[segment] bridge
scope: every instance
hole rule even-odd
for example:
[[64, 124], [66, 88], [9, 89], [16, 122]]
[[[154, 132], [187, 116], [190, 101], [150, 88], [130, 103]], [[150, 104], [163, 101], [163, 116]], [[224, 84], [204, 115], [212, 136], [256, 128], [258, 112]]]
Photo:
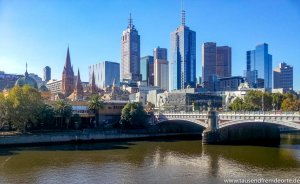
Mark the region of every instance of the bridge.
[[[181, 112], [177, 113], [171, 112], [156, 112], [154, 115], [154, 124], [159, 124], [168, 121], [172, 121], [176, 120], [192, 122], [197, 124], [201, 126], [205, 129], [203, 135], [209, 131], [210, 136], [212, 132], [219, 132], [216, 134], [224, 134], [225, 130], [226, 129], [228, 135], [229, 130], [237, 127], [242, 124], [252, 126], [252, 132], [253, 130], [253, 126], [261, 125], [272, 126], [276, 125], [277, 130], [279, 126], [287, 127], [295, 129], [300, 130], [300, 116], [299, 112], [274, 112], [276, 111], [268, 112], [259, 111], [249, 112], [223, 112], [210, 111], [206, 112]], [[268, 135], [268, 132], [263, 133]], [[256, 128], [257, 131], [261, 129]], [[241, 132], [241, 130], [238, 131]]]

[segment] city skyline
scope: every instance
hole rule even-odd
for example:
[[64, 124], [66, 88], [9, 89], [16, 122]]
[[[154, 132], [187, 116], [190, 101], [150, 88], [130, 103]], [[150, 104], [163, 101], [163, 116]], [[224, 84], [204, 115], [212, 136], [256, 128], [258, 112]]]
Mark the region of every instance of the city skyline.
[[[66, 1], [46, 1], [40, 2], [31, 0], [26, 2], [18, 1], [0, 1], [0, 69], [8, 73], [24, 74], [25, 62], [28, 62], [30, 73], [35, 73], [42, 77], [43, 69], [47, 65], [52, 68], [52, 78], [60, 79], [65, 59], [65, 52], [69, 44], [73, 68], [80, 68], [82, 81], [88, 81], [88, 66], [106, 60], [121, 63], [120, 42], [120, 35], [127, 25], [130, 12], [141, 37], [141, 57], [152, 54], [154, 48], [158, 46], [170, 49], [170, 34], [180, 23], [180, 12], [181, 6], [180, 2], [168, 1], [161, 2], [159, 7], [154, 5], [160, 1], [147, 1], [143, 3], [134, 0], [125, 2], [118, 0], [106, 2], [88, 1], [90, 2], [78, 1], [71, 4]], [[270, 52], [273, 56], [273, 69], [283, 61], [294, 67], [295, 71], [299, 68], [297, 64], [300, 57], [299, 48], [300, 35], [299, 37], [300, 26], [296, 23], [300, 18], [300, 3], [295, 1], [251, 1], [251, 3], [236, 1], [229, 2], [215, 1], [191, 1], [186, 0], [183, 5], [186, 12], [186, 24], [197, 33], [196, 45], [197, 51], [196, 65], [197, 79], [201, 74], [201, 45], [205, 42], [213, 41], [220, 45], [226, 45], [232, 48], [232, 75], [242, 75], [246, 67], [246, 51], [250, 50], [260, 43], [268, 43]], [[204, 16], [213, 9], [219, 13], [217, 15]], [[300, 84], [295, 79], [294, 88], [298, 91]], [[83, 15], [79, 11], [81, 7], [87, 13]], [[144, 14], [145, 9], [154, 14], [148, 15]], [[300, 76], [296, 72], [294, 79]], [[272, 3], [272, 8], [265, 8]], [[166, 7], [170, 9], [163, 12]], [[161, 19], [162, 14], [166, 20]], [[218, 21], [225, 23], [220, 25]], [[254, 13], [257, 17], [253, 18]], [[158, 25], [159, 29], [154, 26]]]

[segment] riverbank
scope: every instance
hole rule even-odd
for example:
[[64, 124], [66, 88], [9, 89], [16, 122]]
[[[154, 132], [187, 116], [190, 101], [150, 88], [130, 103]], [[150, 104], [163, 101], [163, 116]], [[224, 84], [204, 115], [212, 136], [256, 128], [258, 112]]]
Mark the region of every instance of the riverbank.
[[145, 140], [170, 137], [175, 138], [197, 138], [201, 139], [201, 132], [197, 133], [196, 132], [188, 133], [127, 133], [116, 131], [75, 131], [71, 132], [64, 132], [40, 133], [24, 134], [4, 136], [0, 136], [0, 147], [24, 146], [43, 145], [61, 144], [70, 143], [96, 142], [113, 141], [117, 141], [140, 140]]

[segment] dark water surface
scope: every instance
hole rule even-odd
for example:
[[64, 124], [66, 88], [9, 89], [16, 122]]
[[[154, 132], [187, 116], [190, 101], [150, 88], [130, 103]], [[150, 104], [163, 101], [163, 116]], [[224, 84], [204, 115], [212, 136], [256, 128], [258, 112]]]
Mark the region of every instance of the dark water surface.
[[63, 183], [67, 184], [80, 183], [140, 183], [142, 184], [153, 183], [224, 183], [224, 179], [235, 178], [296, 178], [300, 179], [300, 134], [286, 134], [282, 136], [281, 146], [277, 147], [241, 146], [226, 146], [202, 145], [201, 140], [180, 140], [174, 141], [166, 140], [131, 142], [116, 142], [75, 145], [66, 145], [39, 147], [17, 148], [12, 148], [0, 149], [0, 183]]

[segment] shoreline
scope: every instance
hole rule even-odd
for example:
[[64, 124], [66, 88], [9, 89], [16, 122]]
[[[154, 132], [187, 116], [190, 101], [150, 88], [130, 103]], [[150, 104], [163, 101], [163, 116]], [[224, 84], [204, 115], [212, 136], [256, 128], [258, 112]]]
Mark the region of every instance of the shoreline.
[[201, 132], [172, 133], [108, 133], [101, 131], [92, 131], [86, 132], [71, 132], [39, 133], [25, 134], [5, 136], [0, 136], [0, 148], [10, 147], [25, 146], [42, 146], [64, 144], [76, 144], [85, 143], [106, 142], [128, 141], [151, 140], [161, 138], [186, 139], [197, 139], [201, 140]]

